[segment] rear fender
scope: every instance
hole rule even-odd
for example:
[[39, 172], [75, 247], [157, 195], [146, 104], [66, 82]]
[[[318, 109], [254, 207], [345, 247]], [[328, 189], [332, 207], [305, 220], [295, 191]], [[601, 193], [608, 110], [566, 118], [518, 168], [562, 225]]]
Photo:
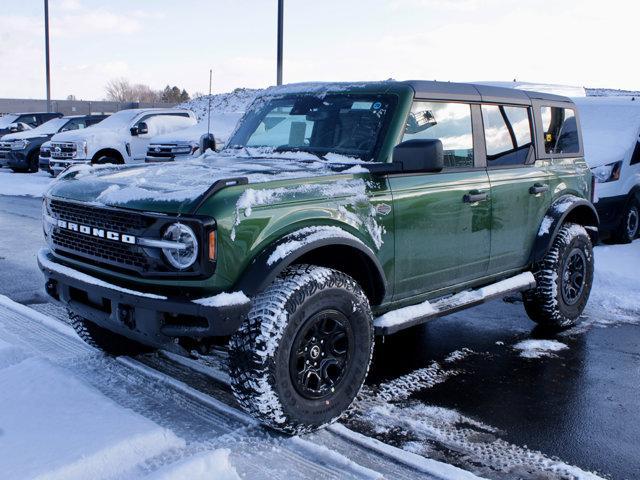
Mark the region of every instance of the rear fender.
[[598, 241], [598, 232], [599, 220], [598, 215], [592, 203], [585, 199], [574, 195], [563, 195], [554, 201], [545, 215], [539, 228], [530, 257], [530, 263], [535, 263], [543, 259], [546, 253], [551, 246], [563, 224], [567, 222], [575, 223], [586, 227], [591, 239], [594, 244]]

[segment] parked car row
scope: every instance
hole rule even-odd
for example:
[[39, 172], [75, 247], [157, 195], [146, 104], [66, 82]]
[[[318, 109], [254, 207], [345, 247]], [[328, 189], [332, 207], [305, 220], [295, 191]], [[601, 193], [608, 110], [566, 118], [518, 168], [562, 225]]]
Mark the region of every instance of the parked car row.
[[[207, 121], [197, 123], [195, 116], [189, 109], [169, 109], [140, 109], [124, 110], [111, 115], [62, 116], [58, 113], [18, 113], [0, 117], [0, 148], [0, 166], [8, 167], [17, 172], [34, 172], [40, 169], [55, 176], [70, 166], [80, 164], [121, 164], [143, 162], [151, 163], [187, 160], [198, 156], [208, 149], [217, 150], [226, 142], [226, 136], [214, 135], [208, 132], [230, 131], [229, 122], [236, 124], [241, 114], [218, 116], [214, 115]], [[615, 241], [625, 243], [640, 235], [640, 105], [627, 99], [595, 98], [575, 98], [575, 102], [581, 118], [586, 160], [593, 172], [596, 184], [595, 203], [601, 219], [601, 231]], [[553, 118], [551, 109], [541, 112], [547, 128], [552, 129], [559, 120]], [[578, 128], [574, 116], [563, 128]]]

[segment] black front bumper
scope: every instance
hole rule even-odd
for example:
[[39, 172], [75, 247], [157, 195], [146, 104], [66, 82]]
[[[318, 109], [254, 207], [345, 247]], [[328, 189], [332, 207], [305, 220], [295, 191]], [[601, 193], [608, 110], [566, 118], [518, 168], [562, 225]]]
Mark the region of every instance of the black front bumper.
[[621, 223], [623, 214], [629, 198], [627, 195], [619, 195], [621, 196], [607, 197], [602, 197], [594, 204], [600, 220], [599, 230], [609, 232], [617, 229]]
[[202, 305], [188, 300], [138, 292], [107, 283], [59, 263], [47, 248], [38, 253], [38, 264], [45, 277], [45, 289], [52, 298], [64, 304], [75, 313], [104, 328], [144, 344], [159, 348], [173, 347], [175, 338], [198, 339], [231, 335], [239, 327], [249, 310], [250, 302], [240, 304], [215, 307]]
[[11, 151], [6, 154], [6, 163], [8, 167], [13, 168], [23, 169], [29, 167], [29, 163], [28, 158], [26, 154], [18, 151]]

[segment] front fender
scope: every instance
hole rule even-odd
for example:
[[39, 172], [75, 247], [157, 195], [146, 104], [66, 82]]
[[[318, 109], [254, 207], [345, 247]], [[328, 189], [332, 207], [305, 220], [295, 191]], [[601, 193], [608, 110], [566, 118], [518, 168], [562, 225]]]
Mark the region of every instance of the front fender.
[[530, 257], [530, 263], [534, 263], [543, 259], [546, 253], [553, 243], [560, 229], [564, 223], [569, 222], [577, 223], [586, 227], [593, 227], [588, 229], [591, 238], [594, 243], [597, 241], [597, 228], [599, 224], [599, 218], [594, 206], [586, 199], [573, 195], [563, 195], [553, 202], [544, 217], [539, 228]]
[[382, 266], [372, 249], [356, 236], [337, 226], [316, 226], [299, 229], [293, 232], [265, 248], [255, 257], [245, 271], [233, 290], [243, 291], [247, 296], [252, 296], [266, 288], [284, 270], [306, 255], [325, 247], [330, 247], [334, 249], [345, 248], [357, 255], [361, 255], [365, 257], [369, 266], [374, 270], [371, 274], [376, 276], [381, 285], [380, 299], [384, 296], [386, 289], [386, 277]]

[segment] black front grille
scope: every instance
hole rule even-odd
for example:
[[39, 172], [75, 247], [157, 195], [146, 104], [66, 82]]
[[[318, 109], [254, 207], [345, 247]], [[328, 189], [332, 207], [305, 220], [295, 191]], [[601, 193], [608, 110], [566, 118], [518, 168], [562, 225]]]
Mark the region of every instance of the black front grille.
[[85, 204], [75, 204], [51, 199], [50, 208], [55, 217], [63, 220], [93, 227], [102, 228], [121, 233], [131, 234], [134, 230], [139, 231], [150, 227], [156, 221], [151, 217], [146, 217], [138, 213], [121, 210], [107, 209], [96, 207], [92, 207]]
[[[216, 264], [210, 262], [197, 262], [189, 269], [178, 272], [166, 262], [160, 249], [142, 246], [138, 243], [127, 243], [120, 240], [110, 240], [108, 233], [113, 232], [138, 238], [161, 239], [167, 225], [176, 221], [175, 217], [165, 215], [108, 207], [99, 207], [87, 204], [55, 199], [47, 199], [49, 214], [57, 221], [65, 221], [66, 225], [53, 225], [50, 239], [54, 252], [58, 255], [118, 272], [152, 278], [182, 277], [203, 278], [212, 274]], [[205, 226], [201, 220], [193, 217], [188, 218], [183, 216], [180, 221], [189, 225], [200, 238], [204, 238]], [[100, 237], [93, 233], [96, 229], [105, 231]], [[202, 244], [200, 255], [204, 255], [204, 248]], [[90, 233], [82, 233], [88, 226]], [[73, 230], [70, 229], [71, 223], [76, 225]]]
[[151, 266], [148, 257], [140, 247], [103, 239], [60, 229], [56, 229], [52, 235], [52, 239], [57, 249], [78, 255], [92, 257], [117, 264], [124, 268], [128, 268], [136, 270], [148, 271]]
[[[54, 228], [52, 239], [55, 250], [59, 253], [67, 256], [88, 258], [94, 261], [114, 265], [122, 269], [144, 274], [151, 271], [159, 271], [158, 262], [146, 254], [144, 249], [137, 245], [107, 239], [60, 228]], [[52, 199], [49, 204], [50, 210], [54, 217], [67, 222], [129, 235], [138, 236], [151, 229], [156, 222], [156, 218], [139, 213], [123, 210], [95, 207], [84, 204], [77, 204]]]
[[164, 145], [162, 146], [150, 146], [147, 151], [147, 156], [151, 157], [164, 158], [170, 158], [174, 157], [173, 147]]

